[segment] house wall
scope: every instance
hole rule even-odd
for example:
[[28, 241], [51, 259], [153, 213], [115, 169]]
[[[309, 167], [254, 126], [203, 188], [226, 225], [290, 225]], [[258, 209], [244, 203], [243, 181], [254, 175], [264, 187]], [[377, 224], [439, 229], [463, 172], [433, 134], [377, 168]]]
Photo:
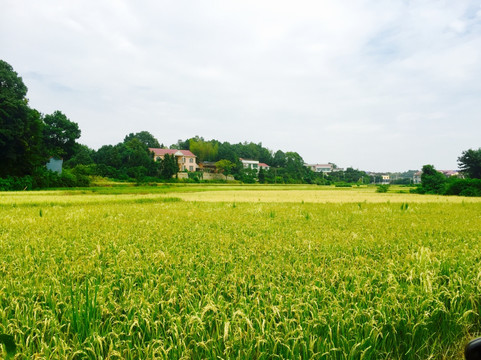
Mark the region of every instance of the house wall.
[[[204, 180], [224, 180], [233, 181], [234, 177], [231, 175], [226, 176], [222, 174], [218, 173], [208, 173], [204, 172], [202, 178]], [[188, 173], [184, 172], [182, 172], [177, 174], [178, 179], [188, 179]]]
[[[178, 165], [179, 167], [179, 171], [183, 171], [188, 170], [186, 171], [196, 171], [197, 167], [196, 158], [192, 156], [176, 156]], [[164, 155], [156, 155], [154, 158], [156, 162], [160, 159], [164, 159]], [[192, 170], [190, 168], [192, 165]]]

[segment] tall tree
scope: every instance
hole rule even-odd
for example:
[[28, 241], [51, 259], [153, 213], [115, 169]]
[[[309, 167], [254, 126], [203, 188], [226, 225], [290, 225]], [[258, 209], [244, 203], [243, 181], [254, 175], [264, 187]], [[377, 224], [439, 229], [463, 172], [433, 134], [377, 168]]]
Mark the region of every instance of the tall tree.
[[217, 157], [219, 146], [216, 141], [205, 141], [205, 139], [197, 137], [189, 139], [189, 147], [191, 152], [197, 156], [199, 161], [214, 161]]
[[175, 155], [172, 155], [166, 154], [163, 159], [161, 163], [160, 170], [160, 177], [166, 179], [171, 179], [179, 170], [178, 164]]
[[215, 163], [217, 170], [225, 175], [230, 175], [232, 171], [232, 170], [236, 165], [236, 164], [227, 159], [223, 159], [221, 160], [220, 160]]
[[474, 178], [481, 179], [481, 148], [475, 150], [471, 149], [464, 151], [458, 159], [458, 164], [462, 172], [470, 178]]
[[422, 192], [429, 194], [443, 194], [445, 186], [447, 180], [445, 175], [437, 171], [433, 165], [424, 165], [422, 169], [421, 182]]
[[283, 151], [279, 150], [274, 154], [273, 161], [273, 162], [272, 166], [277, 167], [284, 167], [286, 164], [286, 155]]
[[74, 152], [70, 159], [65, 162], [64, 161], [64, 166], [69, 167], [71, 168], [76, 166], [77, 165], [89, 165], [94, 163], [93, 157], [94, 151], [87, 146], [82, 144], [77, 144], [74, 148]]
[[131, 133], [124, 138], [124, 143], [126, 143], [134, 138], [136, 138], [146, 146], [146, 147], [151, 148], [160, 148], [161, 146], [157, 139], [149, 132], [147, 131], [140, 131], [142, 132], [135, 133]]
[[27, 89], [22, 79], [7, 62], [0, 60], [0, 177], [10, 175], [22, 176], [29, 174], [45, 160], [42, 151], [42, 130], [43, 124], [39, 113], [28, 106], [28, 101], [26, 97]]
[[80, 137], [81, 133], [78, 124], [69, 120], [66, 115], [59, 111], [55, 111], [52, 115], [45, 115], [43, 120], [45, 125], [43, 132], [45, 147], [48, 156], [69, 158], [75, 153], [76, 140]]

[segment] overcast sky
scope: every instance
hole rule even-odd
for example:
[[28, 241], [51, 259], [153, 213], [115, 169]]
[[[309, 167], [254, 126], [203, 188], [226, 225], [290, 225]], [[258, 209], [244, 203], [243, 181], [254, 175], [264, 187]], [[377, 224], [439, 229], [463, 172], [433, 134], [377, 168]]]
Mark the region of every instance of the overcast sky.
[[309, 163], [333, 162], [340, 166], [375, 171], [419, 169], [425, 164], [432, 164], [439, 169], [455, 169], [462, 150], [481, 147], [481, 5], [479, 1], [449, 0], [443, 1], [411, 0], [221, 1], [36, 0], [0, 0], [0, 59], [7, 61], [23, 79], [29, 90], [30, 105], [46, 115], [58, 109], [80, 125], [82, 135], [79, 141], [95, 149], [103, 145], [119, 143], [128, 133], [147, 130], [166, 146], [196, 135], [233, 143], [246, 141], [259, 142], [271, 150], [296, 151]]

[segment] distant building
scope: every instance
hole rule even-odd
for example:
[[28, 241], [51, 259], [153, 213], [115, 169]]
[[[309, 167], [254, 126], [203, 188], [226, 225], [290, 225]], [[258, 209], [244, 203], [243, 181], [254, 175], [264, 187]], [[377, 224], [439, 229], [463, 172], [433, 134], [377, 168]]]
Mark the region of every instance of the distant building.
[[328, 163], [329, 164], [305, 164], [305, 166], [309, 168], [313, 171], [319, 173], [328, 173], [333, 171], [333, 165]]
[[240, 158], [239, 159], [242, 164], [244, 169], [254, 169], [258, 171], [259, 169], [259, 161], [257, 160], [251, 160]]
[[419, 172], [414, 173], [413, 178], [413, 184], [419, 184], [421, 183], [421, 179], [422, 171], [417, 171]]
[[389, 184], [390, 182], [390, 175], [386, 174], [388, 175], [382, 175], [382, 184]]
[[191, 151], [187, 150], [168, 149], [152, 148], [148, 149], [153, 153], [155, 162], [164, 158], [166, 154], [175, 156], [179, 167], [179, 171], [196, 171], [198, 167], [196, 161], [196, 157]]
[[215, 162], [205, 161], [201, 162], [199, 162], [199, 170], [208, 173], [217, 173], [217, 169], [216, 164]]
[[269, 165], [268, 165], [264, 163], [259, 163], [259, 169], [268, 170], [270, 169]]
[[61, 158], [50, 157], [50, 158], [46, 165], [47, 170], [49, 170], [57, 173], [60, 174], [62, 173], [63, 159]]
[[449, 177], [456, 176], [460, 176], [459, 171], [453, 170], [437, 170], [440, 172], [444, 174], [445, 176]]
[[[454, 176], [459, 177], [462, 175], [456, 170], [436, 170], [439, 172], [443, 174], [447, 177], [451, 177]], [[413, 183], [415, 184], [419, 184], [421, 183], [421, 179], [422, 171], [417, 171], [413, 176]]]

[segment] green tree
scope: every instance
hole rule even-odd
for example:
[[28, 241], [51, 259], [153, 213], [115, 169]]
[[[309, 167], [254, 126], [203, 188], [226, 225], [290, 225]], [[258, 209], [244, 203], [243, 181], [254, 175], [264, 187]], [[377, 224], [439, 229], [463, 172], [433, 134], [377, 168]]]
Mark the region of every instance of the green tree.
[[76, 140], [80, 137], [81, 133], [78, 124], [69, 120], [66, 115], [59, 111], [55, 111], [53, 114], [44, 116], [43, 120], [44, 124], [43, 133], [45, 148], [48, 156], [69, 158], [73, 155], [75, 150]]
[[220, 160], [215, 163], [217, 170], [225, 175], [229, 175], [231, 174], [232, 170], [236, 165], [236, 164], [228, 160], [224, 159]]
[[126, 143], [135, 138], [136, 138], [148, 148], [161, 148], [161, 146], [157, 139], [149, 132], [147, 131], [140, 131], [142, 132], [135, 133], [131, 133], [124, 138], [124, 143]]
[[64, 166], [72, 168], [78, 165], [90, 165], [94, 163], [93, 157], [94, 151], [87, 146], [82, 144], [76, 144], [74, 147], [73, 154], [70, 159], [64, 162]]
[[26, 97], [27, 89], [22, 79], [7, 62], [0, 60], [0, 177], [9, 175], [18, 176], [22, 176], [32, 174], [35, 168], [46, 162], [42, 149], [42, 130], [43, 124], [39, 113], [28, 106], [28, 101]]
[[256, 183], [257, 171], [256, 169], [247, 168], [240, 170], [240, 180], [244, 183]]
[[284, 167], [286, 163], [286, 155], [283, 151], [279, 150], [274, 154], [273, 161], [273, 162], [272, 166], [277, 167]]
[[178, 164], [175, 155], [172, 155], [166, 154], [163, 160], [161, 160], [160, 173], [160, 177], [164, 179], [171, 179], [179, 170]]
[[189, 147], [191, 152], [195, 154], [200, 162], [205, 161], [214, 161], [217, 157], [219, 146], [216, 141], [205, 141], [204, 139], [197, 137], [193, 138], [189, 140]]
[[481, 179], [481, 148], [475, 150], [471, 149], [464, 151], [458, 159], [458, 164], [462, 172], [467, 176], [471, 178]]
[[122, 166], [129, 168], [134, 167], [142, 166], [148, 169], [153, 161], [153, 158], [146, 145], [141, 141], [135, 137], [123, 144], [125, 145], [122, 149], [121, 155], [122, 157]]
[[303, 182], [308, 175], [311, 170], [304, 166], [304, 162], [301, 156], [296, 152], [285, 152], [285, 169], [286, 173], [284, 174], [285, 182], [298, 183]]
[[122, 148], [126, 145], [122, 144], [115, 145], [105, 145], [100, 148], [93, 154], [93, 158], [96, 164], [105, 165], [119, 170], [122, 165], [122, 155], [121, 157]]
[[179, 139], [176, 144], [171, 145], [170, 147], [171, 149], [186, 150], [190, 150], [190, 139], [188, 139], [184, 141], [180, 139]]
[[348, 183], [360, 183], [369, 184], [370, 180], [370, 178], [368, 174], [363, 171], [349, 167], [344, 171], [343, 177], [343, 181], [347, 182]]
[[233, 146], [229, 143], [228, 142], [224, 142], [220, 144], [219, 143], [219, 147], [217, 157], [218, 160], [226, 159], [234, 163], [238, 162], [239, 157], [236, 153]]
[[435, 169], [433, 165], [424, 165], [422, 169], [421, 182], [422, 191], [421, 192], [429, 194], [440, 194], [444, 193], [444, 191], [447, 179], [445, 175], [439, 172]]
[[258, 179], [259, 183], [263, 183], [262, 184], [266, 182], [266, 170], [265, 172], [264, 168], [260, 168], [257, 177], [258, 175]]

